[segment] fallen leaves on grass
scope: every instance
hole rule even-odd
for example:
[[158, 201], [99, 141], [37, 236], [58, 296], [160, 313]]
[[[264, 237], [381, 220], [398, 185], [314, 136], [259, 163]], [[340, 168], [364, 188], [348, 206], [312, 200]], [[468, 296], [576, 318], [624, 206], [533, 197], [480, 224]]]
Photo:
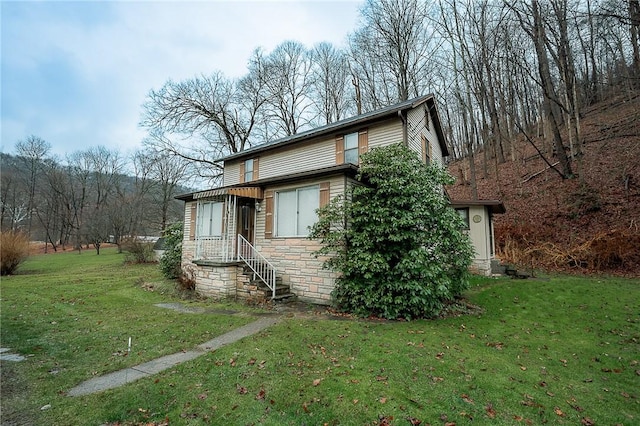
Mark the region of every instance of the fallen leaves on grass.
[[471, 398], [466, 394], [462, 394], [461, 397], [465, 403], [474, 404], [474, 400]]
[[585, 409], [579, 406], [580, 405], [575, 404], [575, 401], [566, 401], [569, 406], [575, 410], [579, 412], [585, 411], [583, 410]]
[[486, 345], [488, 347], [493, 347], [497, 349], [497, 350], [501, 350], [504, 348], [504, 344], [501, 342], [487, 342]]
[[393, 423], [391, 423], [393, 420], [393, 416], [384, 416], [380, 415], [379, 417], [379, 421], [378, 426], [389, 426]]
[[485, 411], [488, 417], [492, 419], [495, 418], [496, 414], [496, 412], [491, 403], [490, 403], [485, 407]]

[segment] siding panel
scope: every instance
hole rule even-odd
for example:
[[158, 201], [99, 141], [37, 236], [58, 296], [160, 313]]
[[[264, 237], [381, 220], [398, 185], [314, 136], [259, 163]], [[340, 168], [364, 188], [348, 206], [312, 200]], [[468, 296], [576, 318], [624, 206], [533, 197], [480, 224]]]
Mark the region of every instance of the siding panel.
[[230, 161], [232, 162], [225, 162], [224, 165], [223, 182], [223, 186], [226, 186], [240, 183], [240, 167], [241, 161], [234, 161], [236, 162]]
[[305, 144], [299, 147], [268, 153], [262, 154], [260, 158], [260, 178], [262, 179], [302, 172], [335, 165], [335, 139], [332, 135], [331, 137], [318, 141], [312, 144]]
[[369, 127], [368, 132], [368, 141], [369, 149], [382, 146], [387, 146], [393, 144], [402, 142], [403, 136], [402, 125], [401, 120], [397, 119], [395, 120], [391, 120]]
[[[422, 135], [424, 135], [431, 148], [431, 158], [432, 164], [443, 166], [442, 151], [437, 136], [433, 130], [433, 124], [431, 120], [428, 120], [425, 110], [422, 105], [409, 111], [408, 116], [408, 126], [409, 148], [418, 154], [421, 159], [425, 157], [422, 151]], [[429, 127], [424, 126], [428, 123]]]

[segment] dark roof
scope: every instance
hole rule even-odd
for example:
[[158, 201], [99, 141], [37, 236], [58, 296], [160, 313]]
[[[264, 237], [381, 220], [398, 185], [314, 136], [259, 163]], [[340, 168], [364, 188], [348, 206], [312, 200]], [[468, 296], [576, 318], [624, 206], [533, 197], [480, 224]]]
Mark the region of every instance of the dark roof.
[[451, 200], [451, 206], [455, 208], [460, 208], [474, 206], [483, 206], [488, 207], [492, 214], [502, 214], [506, 213], [506, 209], [502, 201], [498, 200]]
[[226, 161], [251, 156], [264, 151], [289, 145], [307, 139], [333, 133], [354, 126], [360, 126], [371, 122], [376, 121], [388, 116], [394, 116], [399, 112], [414, 108], [426, 102], [431, 116], [434, 127], [439, 140], [443, 156], [448, 156], [449, 152], [446, 145], [433, 94], [428, 94], [383, 108], [319, 127], [303, 132], [259, 145], [246, 149], [241, 152], [232, 154], [222, 158], [219, 160]]

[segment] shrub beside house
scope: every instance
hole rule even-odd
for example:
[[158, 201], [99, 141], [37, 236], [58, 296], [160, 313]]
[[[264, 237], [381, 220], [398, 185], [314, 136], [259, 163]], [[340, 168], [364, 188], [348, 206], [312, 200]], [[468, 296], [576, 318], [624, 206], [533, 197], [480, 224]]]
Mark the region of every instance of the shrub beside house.
[[176, 198], [186, 201], [182, 253], [182, 268], [196, 283], [196, 290], [201, 294], [214, 297], [269, 298], [287, 297], [292, 294], [302, 301], [329, 305], [337, 273], [322, 268], [324, 260], [313, 255], [320, 247], [318, 240], [308, 240], [309, 229], [317, 220], [317, 209], [326, 205], [335, 197], [346, 194], [349, 187], [360, 184], [355, 180], [361, 155], [373, 148], [401, 143], [416, 154], [423, 163], [443, 165], [448, 152], [434, 98], [430, 94], [251, 148], [224, 158], [223, 183], [221, 187], [182, 195]]

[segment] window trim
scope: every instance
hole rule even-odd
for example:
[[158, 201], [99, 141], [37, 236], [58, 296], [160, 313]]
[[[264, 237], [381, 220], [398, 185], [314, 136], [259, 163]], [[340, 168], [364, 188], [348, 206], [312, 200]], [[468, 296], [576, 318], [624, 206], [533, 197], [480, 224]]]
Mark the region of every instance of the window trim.
[[[254, 181], [258, 180], [259, 176], [259, 157], [254, 157], [240, 162], [240, 173], [239, 182], [242, 183]], [[252, 167], [248, 167], [249, 164]]]
[[[360, 161], [360, 156], [368, 151], [368, 147], [369, 143], [368, 138], [368, 129], [365, 128], [357, 131], [343, 134], [337, 135], [335, 141], [335, 146], [336, 164], [352, 164], [359, 165]], [[357, 163], [346, 162], [345, 159], [346, 155], [345, 144], [345, 140], [346, 136], [350, 135], [355, 134], [357, 135]], [[356, 148], [350, 148], [351, 150]]]
[[431, 150], [431, 145], [427, 137], [423, 134], [421, 134], [422, 150], [422, 152], [423, 162], [427, 165], [431, 164], [432, 151]]
[[[470, 212], [468, 207], [464, 207], [462, 208], [455, 208], [456, 211], [458, 215], [462, 218], [465, 225], [462, 229], [466, 230], [470, 230]], [[461, 213], [461, 212], [465, 212], [466, 214], [464, 217]]]
[[244, 172], [244, 182], [248, 182], [253, 180], [254, 168], [254, 159], [253, 158], [245, 160], [244, 165], [245, 163]]
[[[223, 230], [224, 220], [224, 201], [207, 200], [205, 201], [201, 201], [197, 203], [197, 212], [196, 221], [195, 238], [221, 238], [224, 234]], [[208, 220], [211, 222], [214, 218], [214, 213], [213, 206], [215, 205], [220, 207], [219, 215], [219, 226], [216, 227], [218, 233], [213, 233], [203, 234], [204, 209], [204, 205], [208, 205], [208, 203], [212, 205]]]
[[[349, 163], [357, 165], [359, 164], [359, 154], [360, 156], [359, 147], [359, 132], [354, 132], [343, 135], [344, 147], [344, 163]], [[348, 153], [352, 154], [355, 152], [356, 155], [355, 162], [347, 161]], [[350, 139], [355, 140], [355, 145], [349, 148], [347, 146], [347, 140]]]
[[[288, 193], [296, 191], [296, 206], [299, 206], [299, 193], [300, 191], [312, 188], [316, 190], [316, 197], [318, 201], [318, 207], [320, 207], [320, 198], [322, 191], [321, 184], [315, 184], [313, 185], [309, 185], [292, 188], [288, 188], [274, 191], [273, 200], [273, 236], [277, 238], [304, 238], [308, 237], [309, 233], [304, 234], [286, 235], [282, 235], [279, 233], [278, 224], [279, 197], [281, 193]], [[295, 225], [296, 233], [298, 233], [300, 212], [296, 210], [295, 217]], [[317, 220], [317, 213], [313, 212], [316, 214], [316, 222]]]

